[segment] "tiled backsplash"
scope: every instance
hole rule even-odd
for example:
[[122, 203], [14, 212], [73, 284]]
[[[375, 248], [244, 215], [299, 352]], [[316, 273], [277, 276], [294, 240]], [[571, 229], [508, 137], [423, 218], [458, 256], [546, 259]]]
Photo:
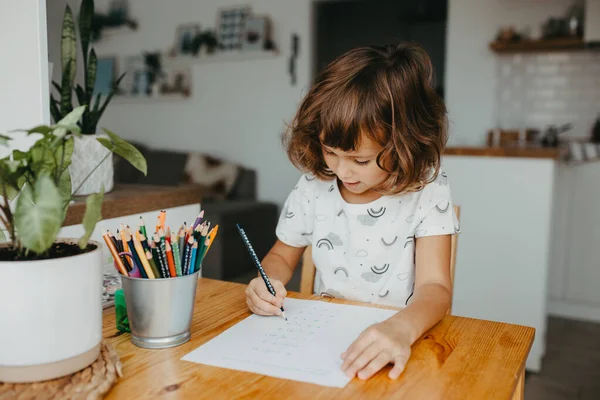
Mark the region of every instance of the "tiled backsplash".
[[496, 95], [497, 127], [504, 129], [539, 128], [543, 129], [552, 124], [559, 125], [569, 123], [573, 124], [573, 129], [564, 136], [571, 137], [589, 137], [594, 122], [600, 114], [600, 51], [582, 51], [561, 53], [504, 55], [498, 58]]

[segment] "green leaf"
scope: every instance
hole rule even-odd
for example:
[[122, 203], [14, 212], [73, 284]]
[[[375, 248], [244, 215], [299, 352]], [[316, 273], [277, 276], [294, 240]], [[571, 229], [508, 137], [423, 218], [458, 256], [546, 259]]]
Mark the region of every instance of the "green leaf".
[[0, 135], [0, 145], [4, 145], [5, 146], [7, 145], [9, 140], [12, 140], [12, 138], [8, 136], [1, 134]]
[[146, 160], [139, 150], [129, 143], [118, 136], [114, 133], [104, 127], [103, 129], [110, 138], [110, 143], [106, 140], [100, 140], [104, 138], [97, 139], [102, 145], [122, 157], [145, 175], [147, 175], [147, 164]]
[[75, 71], [75, 61], [73, 60], [67, 64], [63, 71], [62, 82], [62, 87], [60, 103], [60, 115], [66, 115], [72, 111], [72, 79], [70, 78], [71, 70]]
[[61, 197], [63, 201], [62, 204], [64, 208], [68, 207], [69, 203], [71, 199], [72, 189], [72, 184], [69, 170], [65, 169], [60, 176], [58, 186], [58, 190]]
[[66, 170], [70, 166], [73, 152], [74, 148], [74, 142], [73, 138], [70, 138], [65, 141], [64, 146], [64, 158], [62, 154], [63, 150], [63, 146], [59, 146], [57, 150], [57, 158], [59, 164], [62, 159], [62, 165], [57, 166], [62, 170]]
[[44, 175], [39, 177], [32, 188], [28, 185], [22, 190], [17, 202], [15, 213], [15, 226], [22, 244], [25, 248], [38, 253], [42, 253], [48, 249], [54, 241], [62, 225], [62, 200], [58, 190], [52, 181], [48, 176]]
[[53, 131], [53, 128], [49, 126], [45, 125], [41, 125], [37, 126], [28, 130], [27, 132], [28, 134], [39, 133], [45, 135], [46, 135]]
[[75, 76], [76, 68], [76, 57], [77, 53], [75, 28], [72, 11], [67, 4], [65, 11], [62, 28], [61, 37], [61, 64], [63, 71], [61, 86], [61, 102], [63, 115], [67, 112], [66, 108], [67, 102], [70, 107], [71, 101], [72, 84]]
[[5, 161], [6, 166], [7, 166], [10, 173], [13, 174], [17, 171], [18, 168], [22, 165], [25, 160], [10, 160], [10, 159]]
[[93, 232], [97, 223], [102, 219], [101, 211], [104, 193], [104, 186], [102, 186], [101, 192], [94, 194], [88, 196], [86, 200], [86, 208], [84, 216], [82, 222], [85, 231], [84, 235], [80, 238], [79, 243], [80, 248], [85, 248], [89, 239]]
[[62, 118], [54, 127], [53, 134], [58, 137], [63, 137], [69, 132], [80, 133], [80, 128], [75, 124], [80, 120], [82, 115], [85, 110], [86, 106], [78, 106]]
[[51, 94], [50, 99], [50, 109], [54, 122], [55, 122], [59, 121], [62, 117], [59, 108], [58, 102]]
[[0, 242], [6, 242], [7, 240], [7, 238], [4, 232], [4, 229], [0, 228]]
[[93, 107], [92, 113], [97, 112], [98, 112], [100, 105], [102, 94], [100, 93], [98, 93], [96, 94], [95, 103]]
[[[76, 60], [77, 53], [76, 48], [76, 36], [73, 15], [70, 7], [67, 5], [65, 9], [62, 26], [61, 37], [61, 64], [63, 71], [70, 64]], [[70, 83], [74, 79], [75, 71], [74, 69], [71, 73], [72, 77]]]
[[53, 135], [56, 136], [59, 140], [67, 134], [65, 133], [70, 133], [77, 134], [81, 132], [81, 128], [79, 127], [80, 126], [75, 124], [71, 125], [58, 124], [51, 127], [55, 130], [53, 130]]
[[80, 120], [82, 115], [84, 112], [86, 107], [84, 104], [73, 109], [72, 111], [59, 121], [58, 120], [57, 125], [74, 125]]
[[56, 89], [59, 93], [62, 92], [61, 86], [55, 81], [52, 81], [52, 84]]
[[87, 95], [86, 101], [89, 103], [91, 100], [94, 90], [96, 80], [97, 70], [97, 57], [93, 48], [90, 52], [90, 57], [88, 63], [86, 74], [88, 74], [87, 79], [86, 95]]
[[75, 91], [76, 93], [77, 99], [80, 105], [85, 105], [86, 103], [85, 91], [81, 85], [77, 84]]
[[84, 65], [87, 60], [88, 47], [90, 42], [90, 37], [92, 21], [94, 14], [94, 4], [93, 0], [82, 0], [80, 7], [80, 11], [78, 19], [79, 31], [81, 42], [82, 51], [84, 59]]
[[21, 191], [26, 181], [26, 179], [25, 175], [21, 175], [17, 180], [16, 187], [12, 185], [7, 184], [7, 193], [9, 201], [13, 201]]

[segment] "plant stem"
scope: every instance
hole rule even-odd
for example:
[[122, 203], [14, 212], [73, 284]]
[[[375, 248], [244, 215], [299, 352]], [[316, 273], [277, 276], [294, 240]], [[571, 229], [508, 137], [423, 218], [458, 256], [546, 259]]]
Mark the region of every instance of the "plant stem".
[[3, 193], [2, 193], [4, 200], [4, 205], [1, 207], [6, 216], [7, 222], [9, 222], [9, 226], [6, 226], [7, 229], [10, 229], [10, 234], [13, 247], [15, 247], [16, 243], [14, 224], [14, 218], [12, 213], [10, 207], [6, 185], [7, 184], [3, 183], [2, 188]]
[[60, 178], [62, 174], [63, 166], [65, 155], [65, 145], [66, 141], [64, 140], [62, 140], [62, 151], [61, 160], [59, 166], [58, 170], [57, 168], [57, 173], [55, 181], [55, 185], [58, 186], [59, 186]]
[[73, 192], [74, 193], [76, 193], [82, 186], [85, 182], [106, 159], [113, 153], [109, 150], [106, 156], [101, 160], [99, 164], [95, 166], [92, 170], [84, 179], [80, 184]]

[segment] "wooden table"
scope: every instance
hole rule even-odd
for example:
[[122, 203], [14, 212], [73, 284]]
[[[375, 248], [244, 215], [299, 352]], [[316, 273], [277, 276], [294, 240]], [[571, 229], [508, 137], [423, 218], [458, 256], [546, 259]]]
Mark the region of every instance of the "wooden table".
[[[320, 399], [354, 398], [437, 399], [522, 399], [525, 362], [534, 338], [534, 328], [452, 316], [446, 317], [414, 344], [411, 358], [404, 372], [396, 382], [387, 377], [388, 368], [366, 381], [355, 379], [341, 389], [285, 380], [241, 371], [229, 370], [179, 360], [185, 355], [250, 315], [245, 302], [244, 285], [201, 278], [198, 285], [194, 316], [191, 329], [192, 337], [189, 342], [171, 349], [149, 350], [136, 347], [131, 343], [129, 334], [119, 334], [115, 327], [114, 307], [104, 311], [104, 337], [116, 348], [123, 365], [123, 376], [108, 394], [107, 399], [160, 398], [195, 399], [264, 398], [287, 399], [295, 398]], [[297, 293], [288, 293], [291, 298], [312, 298], [344, 303], [340, 300], [303, 296]]]

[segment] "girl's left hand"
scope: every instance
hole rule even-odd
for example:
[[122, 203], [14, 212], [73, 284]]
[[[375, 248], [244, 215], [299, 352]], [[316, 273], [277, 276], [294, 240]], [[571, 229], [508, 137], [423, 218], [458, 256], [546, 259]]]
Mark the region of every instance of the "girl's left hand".
[[365, 380], [369, 378], [390, 363], [395, 365], [388, 374], [391, 379], [397, 379], [404, 369], [411, 353], [411, 347], [408, 336], [399, 329], [397, 324], [389, 320], [387, 320], [371, 326], [361, 333], [348, 349], [341, 356], [344, 361], [341, 368], [348, 377], [353, 378], [358, 374], [358, 378]]

